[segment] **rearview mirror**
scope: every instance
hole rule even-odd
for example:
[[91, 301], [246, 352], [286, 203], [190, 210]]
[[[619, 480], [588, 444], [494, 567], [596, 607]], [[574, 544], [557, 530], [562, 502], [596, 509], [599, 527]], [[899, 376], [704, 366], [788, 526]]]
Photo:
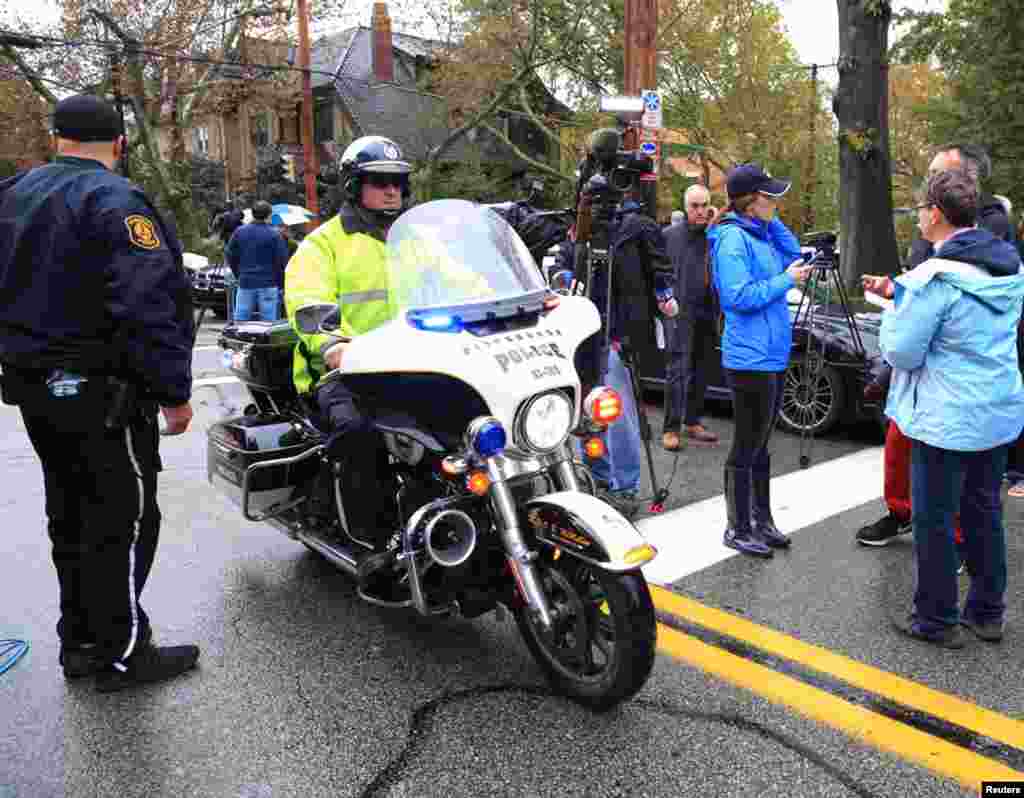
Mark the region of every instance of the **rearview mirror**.
[[305, 334], [316, 334], [330, 331], [337, 328], [340, 323], [340, 307], [336, 304], [319, 303], [300, 307], [296, 312], [295, 319], [299, 331]]

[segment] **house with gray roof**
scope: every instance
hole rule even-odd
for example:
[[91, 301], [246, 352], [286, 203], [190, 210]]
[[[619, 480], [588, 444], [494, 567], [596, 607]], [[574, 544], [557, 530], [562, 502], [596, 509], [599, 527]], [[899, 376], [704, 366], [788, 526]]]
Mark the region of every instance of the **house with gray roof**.
[[[321, 170], [337, 163], [347, 144], [363, 135], [384, 135], [395, 140], [409, 160], [422, 160], [450, 134], [449, 109], [446, 99], [429, 91], [431, 73], [445, 54], [445, 43], [403, 33], [392, 33], [386, 3], [376, 2], [370, 27], [358, 26], [321, 38], [311, 45], [310, 66], [314, 103], [314, 137]], [[186, 141], [190, 152], [225, 164], [226, 195], [259, 191], [259, 163], [285, 155], [302, 168], [300, 73], [292, 71], [282, 83], [251, 72], [243, 88], [239, 75], [225, 75], [218, 82], [218, 93], [238, 97], [235, 101], [212, 103], [206, 115], [198, 115]], [[481, 129], [471, 131], [442, 155], [442, 161], [502, 164], [511, 172], [527, 166], [512, 149], [488, 131]], [[526, 115], [508, 110], [499, 112], [491, 124], [502, 131], [521, 151], [542, 162], [558, 159], [558, 151]], [[288, 43], [246, 39], [246, 61], [256, 64], [289, 63]], [[539, 110], [545, 114], [568, 115], [571, 111], [552, 96], [537, 79], [531, 93], [541, 98]], [[161, 131], [161, 149], [167, 149], [167, 131]]]
[[[385, 135], [395, 140], [409, 159], [422, 160], [450, 134], [446, 99], [423, 89], [430, 84], [429, 74], [446, 51], [445, 43], [406, 34], [392, 33], [386, 3], [376, 2], [370, 27], [355, 27], [316, 42], [312, 51], [313, 85], [317, 109], [316, 142], [333, 142], [339, 153], [347, 143], [362, 135]], [[484, 162], [500, 162], [513, 167], [521, 161], [510, 148], [487, 131], [475, 129], [444, 154], [446, 160], [463, 162], [474, 155]], [[548, 139], [521, 113], [501, 111], [496, 124], [520, 150], [543, 162], [558, 154], [549, 151]], [[568, 114], [570, 110], [543, 89], [546, 105], [543, 112]]]

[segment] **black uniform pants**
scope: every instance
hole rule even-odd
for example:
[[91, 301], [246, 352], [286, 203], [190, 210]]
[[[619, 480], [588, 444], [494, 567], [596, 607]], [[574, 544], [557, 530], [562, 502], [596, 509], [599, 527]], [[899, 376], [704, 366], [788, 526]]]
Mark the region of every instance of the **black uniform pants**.
[[319, 409], [329, 429], [328, 454], [340, 467], [339, 477], [348, 530], [350, 535], [379, 549], [383, 548], [389, 536], [395, 531], [397, 522], [392, 482], [386, 450], [380, 435], [369, 418], [358, 408], [357, 397], [339, 380], [333, 379], [317, 388], [315, 398]]
[[676, 350], [667, 353], [666, 372], [666, 385], [664, 431], [680, 431], [681, 425], [692, 426], [700, 423], [703, 415], [710, 368], [715, 356], [715, 320], [695, 318], [677, 321]]
[[52, 397], [41, 383], [35, 400], [20, 405], [27, 432], [41, 462], [44, 477], [49, 536], [60, 589], [60, 619], [56, 628], [64, 646], [97, 644], [99, 657], [110, 662], [124, 661], [150, 638], [149, 620], [139, 601], [155, 556], [161, 518], [156, 499], [157, 474], [161, 466], [158, 451], [158, 432], [155, 413], [135, 413], [127, 427], [116, 429], [105, 428], [106, 403], [101, 391], [93, 387], [78, 396]]

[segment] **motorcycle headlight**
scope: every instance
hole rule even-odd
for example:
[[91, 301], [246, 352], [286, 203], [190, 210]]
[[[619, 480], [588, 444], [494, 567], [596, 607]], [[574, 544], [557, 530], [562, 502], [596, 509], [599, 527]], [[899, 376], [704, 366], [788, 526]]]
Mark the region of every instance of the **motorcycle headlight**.
[[524, 448], [537, 453], [551, 452], [564, 442], [571, 430], [573, 415], [573, 408], [568, 398], [562, 392], [549, 392], [537, 396], [527, 402], [519, 412], [516, 425], [516, 442]]

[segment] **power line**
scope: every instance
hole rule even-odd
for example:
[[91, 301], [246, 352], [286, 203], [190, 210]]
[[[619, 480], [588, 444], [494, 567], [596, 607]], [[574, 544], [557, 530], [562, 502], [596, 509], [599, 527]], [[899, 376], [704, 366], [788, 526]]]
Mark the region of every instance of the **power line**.
[[139, 46], [94, 40], [76, 39], [67, 39], [35, 35], [29, 36], [0, 29], [0, 38], [7, 36], [20, 38], [26, 42], [33, 42], [31, 46], [40, 48], [75, 47], [90, 47], [132, 55], [143, 55], [148, 57], [202, 65], [239, 67], [256, 71], [260, 70], [317, 74], [339, 79], [336, 73], [311, 68], [307, 70], [291, 65], [277, 65], [225, 60], [215, 58], [168, 53]]

